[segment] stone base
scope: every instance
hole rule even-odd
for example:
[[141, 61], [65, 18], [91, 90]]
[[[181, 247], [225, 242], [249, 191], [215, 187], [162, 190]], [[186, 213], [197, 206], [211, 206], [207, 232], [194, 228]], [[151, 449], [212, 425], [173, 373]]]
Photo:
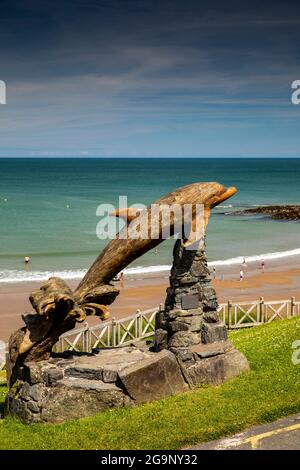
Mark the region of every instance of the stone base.
[[57, 422], [89, 416], [106, 409], [129, 406], [155, 400], [186, 391], [198, 384], [215, 384], [236, 376], [250, 368], [245, 357], [233, 348], [230, 342], [221, 342], [208, 345], [198, 344], [175, 355], [170, 351], [153, 352], [142, 346], [136, 346], [103, 350], [93, 354], [66, 354], [54, 357], [47, 361], [28, 363], [18, 370], [18, 378], [8, 393], [6, 401], [6, 413], [18, 416], [25, 423], [48, 422]]
[[207, 345], [201, 345], [191, 348], [193, 356], [193, 360], [186, 364], [186, 369], [192, 385], [207, 384], [213, 384], [215, 385], [238, 376], [243, 372], [250, 370], [249, 364], [246, 358], [242, 353], [235, 349], [229, 341], [226, 342], [214, 343]]
[[17, 415], [24, 423], [49, 422], [60, 422], [92, 415], [104, 409], [128, 406], [158, 399], [188, 390], [188, 386], [184, 380], [176, 358], [170, 351], [165, 350], [158, 353], [150, 352], [147, 348], [128, 347], [102, 350], [96, 354], [82, 354], [78, 355], [64, 354], [46, 361], [27, 363], [18, 370], [18, 378], [8, 393], [6, 401], [6, 413]]

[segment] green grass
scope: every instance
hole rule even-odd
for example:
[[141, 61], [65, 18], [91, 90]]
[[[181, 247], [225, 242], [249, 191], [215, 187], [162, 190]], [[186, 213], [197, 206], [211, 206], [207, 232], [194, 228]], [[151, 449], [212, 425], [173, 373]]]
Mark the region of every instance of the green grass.
[[[240, 431], [248, 426], [273, 420], [300, 411], [300, 365], [296, 366], [291, 363], [292, 342], [300, 338], [300, 319], [295, 318], [290, 320], [280, 321], [267, 325], [230, 333], [230, 337], [236, 347], [245, 353], [251, 364], [251, 371], [238, 378], [216, 387], [201, 387], [189, 392], [138, 407], [104, 412], [92, 417], [57, 425], [42, 424], [29, 426], [23, 425], [15, 419], [8, 418], [0, 422], [0, 449], [177, 449], [207, 440], [214, 439]], [[4, 399], [5, 388], [0, 386], [0, 401]]]

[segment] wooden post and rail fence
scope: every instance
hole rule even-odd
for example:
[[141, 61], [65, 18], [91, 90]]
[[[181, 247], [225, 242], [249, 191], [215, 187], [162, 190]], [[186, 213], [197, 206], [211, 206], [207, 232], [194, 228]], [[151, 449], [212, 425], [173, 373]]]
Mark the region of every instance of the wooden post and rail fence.
[[[124, 318], [107, 321], [95, 326], [88, 326], [88, 324], [81, 328], [77, 328], [62, 335], [54, 348], [55, 352], [73, 351], [78, 352], [90, 352], [94, 349], [119, 347], [129, 345], [139, 340], [144, 340], [153, 336], [155, 329], [155, 319], [157, 312], [163, 309], [163, 305], [161, 304], [157, 307], [143, 311], [137, 310], [135, 314]], [[233, 302], [230, 300], [226, 303], [219, 304], [218, 310], [220, 317], [220, 321], [224, 323], [229, 330], [252, 327], [264, 324], [269, 323], [275, 320], [281, 320], [300, 316], [300, 301], [296, 301], [294, 296], [287, 300], [265, 301], [262, 296], [258, 301]], [[4, 360], [0, 365], [0, 371], [4, 366]]]

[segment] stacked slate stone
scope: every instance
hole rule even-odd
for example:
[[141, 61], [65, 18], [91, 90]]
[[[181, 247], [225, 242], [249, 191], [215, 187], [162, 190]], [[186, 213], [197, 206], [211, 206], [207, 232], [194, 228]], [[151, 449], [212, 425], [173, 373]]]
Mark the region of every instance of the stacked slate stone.
[[193, 356], [190, 350], [196, 345], [227, 341], [227, 331], [225, 325], [220, 323], [217, 310], [218, 306], [215, 291], [211, 285], [210, 271], [208, 269], [204, 246], [197, 251], [185, 249], [180, 240], [176, 241], [173, 254], [173, 264], [170, 277], [170, 286], [167, 290], [165, 309], [157, 315], [155, 346], [157, 350], [166, 348], [171, 350], [178, 358], [184, 361], [193, 362]]

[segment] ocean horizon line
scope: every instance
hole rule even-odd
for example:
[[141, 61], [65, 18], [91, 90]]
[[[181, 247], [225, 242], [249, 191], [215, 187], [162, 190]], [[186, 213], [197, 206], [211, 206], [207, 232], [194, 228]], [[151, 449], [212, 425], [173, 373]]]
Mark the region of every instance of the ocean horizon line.
[[24, 160], [24, 159], [31, 160], [73, 160], [95, 160], [99, 159], [106, 160], [120, 159], [137, 160], [139, 159], [144, 160], [149, 160], [153, 159], [157, 160], [162, 159], [162, 160], [167, 159], [184, 159], [188, 160], [188, 159], [225, 160], [273, 160], [296, 159], [300, 159], [300, 155], [296, 156], [295, 155], [285, 156], [198, 156], [131, 156], [107, 156], [91, 155], [81, 156], [70, 156], [59, 154], [61, 155], [48, 155], [26, 156], [0, 156], [0, 160], [19, 160], [17, 159]]

